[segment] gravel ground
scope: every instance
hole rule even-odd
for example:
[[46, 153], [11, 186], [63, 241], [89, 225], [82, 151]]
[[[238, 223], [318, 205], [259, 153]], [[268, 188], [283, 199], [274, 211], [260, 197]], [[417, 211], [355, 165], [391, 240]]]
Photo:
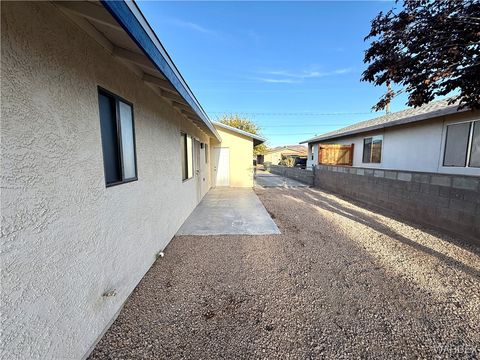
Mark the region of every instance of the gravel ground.
[[278, 189], [256, 189], [260, 198], [282, 231], [282, 235], [262, 236], [184, 236], [174, 238], [165, 251], [166, 256], [156, 262], [131, 296], [118, 318], [97, 346], [90, 359], [148, 359], [291, 358], [295, 359], [390, 358], [480, 358], [480, 248], [470, 246], [461, 239], [396, 220], [393, 216], [358, 205], [314, 188]]

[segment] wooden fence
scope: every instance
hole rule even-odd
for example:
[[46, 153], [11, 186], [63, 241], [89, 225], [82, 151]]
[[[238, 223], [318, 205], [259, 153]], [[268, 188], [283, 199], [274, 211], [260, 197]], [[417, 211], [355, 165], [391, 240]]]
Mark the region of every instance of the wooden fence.
[[326, 165], [353, 165], [353, 158], [354, 144], [349, 145], [331, 144], [320, 144], [319, 147], [319, 164]]

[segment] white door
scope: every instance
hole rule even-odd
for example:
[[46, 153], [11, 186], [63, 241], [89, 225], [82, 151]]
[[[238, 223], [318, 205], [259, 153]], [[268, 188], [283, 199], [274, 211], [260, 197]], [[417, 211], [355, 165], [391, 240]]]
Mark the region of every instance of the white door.
[[229, 148], [219, 147], [215, 147], [213, 152], [214, 162], [214, 174], [215, 186], [229, 186], [230, 184], [229, 180], [230, 158]]

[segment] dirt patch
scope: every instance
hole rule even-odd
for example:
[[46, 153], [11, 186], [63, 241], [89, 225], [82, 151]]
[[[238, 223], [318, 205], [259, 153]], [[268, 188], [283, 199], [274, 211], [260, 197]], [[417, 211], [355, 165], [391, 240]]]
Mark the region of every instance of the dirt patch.
[[396, 220], [393, 216], [382, 214], [352, 203], [326, 192], [311, 188], [281, 189], [257, 189], [259, 196], [281, 230], [283, 235], [261, 236], [214, 236], [204, 237], [186, 236], [174, 238], [165, 251], [166, 255], [155, 263], [129, 299], [120, 315], [93, 352], [90, 359], [120, 358], [137, 359], [182, 358], [207, 359], [230, 358], [420, 358], [480, 358], [480, 250], [462, 239]]

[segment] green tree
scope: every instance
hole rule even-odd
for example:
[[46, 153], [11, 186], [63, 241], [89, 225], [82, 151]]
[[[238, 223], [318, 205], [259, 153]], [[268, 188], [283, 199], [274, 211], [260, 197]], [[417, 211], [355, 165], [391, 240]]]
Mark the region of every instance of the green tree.
[[[444, 96], [454, 91], [459, 93], [451, 101], [460, 100], [461, 107], [480, 108], [480, 0], [405, 0], [402, 8], [379, 14], [371, 23], [371, 30], [365, 39], [372, 41], [365, 54], [364, 61], [368, 66], [362, 75], [362, 80], [379, 85], [386, 85], [388, 89], [375, 106], [375, 110], [384, 109], [395, 95], [401, 92], [408, 92], [408, 105], [415, 107], [428, 103], [438, 96]], [[390, 84], [397, 86], [392, 90]]]
[[[232, 114], [230, 115], [223, 115], [218, 118], [217, 121], [226, 125], [248, 132], [256, 135], [260, 135], [260, 127], [251, 120], [247, 118], [242, 117], [237, 114]], [[254, 147], [253, 152], [253, 156], [265, 154], [267, 147], [264, 143]]]

